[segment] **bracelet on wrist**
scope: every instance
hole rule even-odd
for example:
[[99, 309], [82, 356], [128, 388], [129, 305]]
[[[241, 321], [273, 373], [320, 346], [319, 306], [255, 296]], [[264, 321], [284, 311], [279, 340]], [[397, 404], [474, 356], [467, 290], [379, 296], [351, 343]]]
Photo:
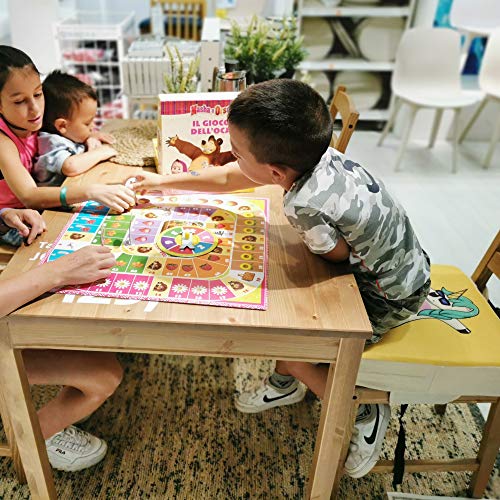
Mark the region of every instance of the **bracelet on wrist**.
[[60, 190], [60, 198], [61, 206], [64, 208], [69, 208], [66, 197], [67, 193], [67, 189], [64, 185]]

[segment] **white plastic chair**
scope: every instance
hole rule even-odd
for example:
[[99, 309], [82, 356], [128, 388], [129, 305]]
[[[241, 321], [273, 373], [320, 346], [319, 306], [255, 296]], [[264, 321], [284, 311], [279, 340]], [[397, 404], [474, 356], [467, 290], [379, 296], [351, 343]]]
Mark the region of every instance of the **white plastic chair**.
[[[459, 142], [462, 142], [473, 124], [488, 102], [493, 102], [495, 105], [500, 106], [500, 28], [496, 28], [489, 37], [479, 73], [479, 85], [481, 90], [485, 95], [483, 101], [475, 112], [459, 137]], [[499, 110], [493, 132], [489, 148], [483, 161], [483, 165], [486, 169], [490, 166], [495, 147], [500, 137], [500, 110]]]
[[391, 86], [394, 100], [390, 117], [381, 135], [378, 145], [382, 144], [389, 131], [402, 104], [406, 104], [410, 109], [407, 127], [404, 132], [395, 165], [395, 170], [398, 171], [409, 137], [412, 125], [417, 111], [421, 108], [436, 108], [436, 113], [430, 137], [429, 148], [434, 145], [442, 115], [445, 109], [452, 109], [455, 114], [453, 137], [453, 149], [452, 172], [457, 171], [458, 116], [461, 108], [471, 105], [478, 101], [479, 97], [470, 95], [462, 91], [460, 81], [460, 35], [455, 31], [445, 28], [413, 28], [404, 33], [397, 51], [394, 71], [392, 75]]
[[457, 29], [465, 36], [465, 41], [462, 46], [461, 67], [465, 65], [468, 53], [472, 40], [476, 37], [489, 37], [494, 29], [500, 26], [500, 2], [497, 0], [453, 0], [450, 12], [450, 24]]

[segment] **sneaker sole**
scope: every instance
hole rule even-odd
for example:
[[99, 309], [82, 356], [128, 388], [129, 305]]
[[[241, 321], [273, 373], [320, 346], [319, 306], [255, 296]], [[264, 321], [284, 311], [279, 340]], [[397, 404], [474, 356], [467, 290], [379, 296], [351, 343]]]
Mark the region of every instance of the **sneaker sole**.
[[104, 444], [96, 451], [94, 455], [83, 463], [65, 464], [51, 464], [52, 468], [58, 470], [69, 472], [74, 472], [86, 469], [91, 467], [102, 461], [105, 456], [107, 452], [107, 444], [103, 440], [102, 444]]
[[307, 391], [303, 390], [298, 390], [296, 396], [285, 401], [281, 400], [274, 402], [269, 403], [264, 406], [258, 407], [251, 405], [247, 405], [241, 402], [237, 399], [235, 399], [235, 406], [237, 410], [243, 413], [257, 413], [265, 411], [276, 407], [289, 405], [297, 403], [303, 400]]
[[345, 470], [346, 474], [351, 477], [357, 479], [362, 477], [369, 473], [374, 466], [377, 462], [380, 455], [383, 443], [390, 419], [390, 408], [386, 405], [382, 405], [383, 408], [382, 423], [379, 430], [379, 433], [383, 433], [384, 438], [380, 439], [374, 449], [372, 456], [369, 461], [355, 469], [351, 471]]

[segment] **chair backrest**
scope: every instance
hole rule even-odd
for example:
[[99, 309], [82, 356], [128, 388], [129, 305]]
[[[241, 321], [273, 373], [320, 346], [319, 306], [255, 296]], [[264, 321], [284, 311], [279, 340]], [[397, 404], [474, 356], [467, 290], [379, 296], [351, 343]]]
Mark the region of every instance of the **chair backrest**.
[[333, 132], [330, 146], [343, 153], [345, 152], [358, 120], [359, 114], [356, 110], [353, 102], [349, 95], [348, 95], [344, 86], [338, 86], [330, 105], [330, 113], [333, 121], [334, 121], [339, 113], [340, 115], [342, 126], [341, 132], [338, 136]]
[[500, 2], [497, 0], [453, 0], [450, 11], [450, 24], [454, 27], [460, 30], [478, 34], [485, 33], [494, 28], [500, 26]]
[[406, 30], [402, 37], [397, 51], [395, 65], [391, 82], [393, 92], [397, 95], [403, 95], [408, 92], [418, 96], [419, 89], [425, 88], [428, 94], [434, 87], [438, 93], [442, 89], [459, 91], [461, 87], [460, 80], [460, 36], [456, 31], [446, 28], [431, 28], [420, 27]]
[[500, 97], [500, 27], [492, 32], [488, 39], [486, 47], [481, 64], [479, 75], [479, 83], [481, 90], [487, 94], [491, 94], [497, 97]]
[[206, 14], [206, 0], [150, 0], [151, 8], [160, 3], [165, 17], [166, 27], [166, 35], [178, 37], [183, 39], [194, 40], [200, 40], [201, 36], [201, 26]]
[[472, 275], [472, 279], [480, 291], [483, 291], [489, 279], [493, 274], [500, 279], [500, 231], [499, 231], [476, 269]]

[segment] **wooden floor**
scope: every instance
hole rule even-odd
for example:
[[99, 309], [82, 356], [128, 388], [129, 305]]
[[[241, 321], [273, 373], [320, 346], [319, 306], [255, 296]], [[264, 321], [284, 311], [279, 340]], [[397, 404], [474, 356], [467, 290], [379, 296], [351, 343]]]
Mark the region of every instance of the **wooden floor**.
[[[395, 136], [389, 136], [382, 147], [375, 146], [380, 135], [376, 132], [356, 131], [349, 144], [347, 154], [384, 182], [392, 194], [397, 197], [406, 210], [420, 241], [434, 263], [455, 265], [470, 276], [500, 227], [500, 143], [498, 143], [490, 169], [483, 169], [480, 162], [486, 151], [488, 144], [479, 142], [465, 142], [459, 147], [458, 173], [451, 174], [451, 144], [443, 141], [437, 142], [435, 148], [429, 149], [423, 141], [411, 141], [403, 159], [401, 172], [394, 172], [393, 167], [400, 141]], [[496, 305], [500, 305], [500, 284], [496, 279], [488, 286], [490, 298]], [[490, 405], [480, 404], [481, 412], [486, 415]]]

